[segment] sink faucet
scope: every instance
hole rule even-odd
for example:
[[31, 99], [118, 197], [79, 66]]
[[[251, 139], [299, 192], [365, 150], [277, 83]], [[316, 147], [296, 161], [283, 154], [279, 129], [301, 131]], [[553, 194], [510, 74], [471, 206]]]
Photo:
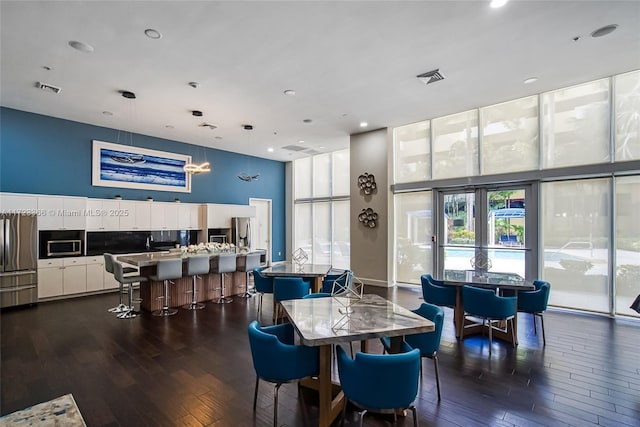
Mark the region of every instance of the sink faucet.
[[150, 250], [151, 242], [153, 242], [153, 237], [154, 236], [150, 235], [148, 237], [147, 235], [145, 246], [147, 250]]

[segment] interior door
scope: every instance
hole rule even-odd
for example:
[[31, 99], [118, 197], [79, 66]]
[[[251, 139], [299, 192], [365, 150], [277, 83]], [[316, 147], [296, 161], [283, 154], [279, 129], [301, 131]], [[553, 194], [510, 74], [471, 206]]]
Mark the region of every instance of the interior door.
[[263, 199], [251, 198], [248, 205], [256, 207], [256, 217], [252, 219], [254, 221], [251, 228], [252, 247], [257, 250], [259, 249], [266, 250], [266, 260], [268, 265], [271, 265], [272, 255], [272, 199]]

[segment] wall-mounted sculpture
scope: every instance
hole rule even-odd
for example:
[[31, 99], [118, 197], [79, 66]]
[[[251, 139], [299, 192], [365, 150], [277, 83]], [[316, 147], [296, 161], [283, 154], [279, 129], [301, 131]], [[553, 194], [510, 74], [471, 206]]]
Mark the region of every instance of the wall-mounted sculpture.
[[377, 188], [374, 175], [368, 173], [364, 173], [358, 177], [358, 185], [360, 189], [365, 195], [369, 195]]
[[378, 214], [370, 208], [365, 208], [367, 209], [362, 209], [361, 213], [358, 216], [358, 220], [366, 226], [370, 228], [375, 228], [377, 225]]

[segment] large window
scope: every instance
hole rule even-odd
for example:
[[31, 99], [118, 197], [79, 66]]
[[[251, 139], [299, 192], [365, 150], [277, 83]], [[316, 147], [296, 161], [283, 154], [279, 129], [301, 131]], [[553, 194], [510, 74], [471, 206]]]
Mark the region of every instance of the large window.
[[609, 289], [607, 277], [609, 268], [610, 215], [609, 202], [610, 179], [593, 179], [547, 183], [542, 184], [542, 228], [543, 267], [542, 277], [553, 285], [549, 303], [555, 305], [604, 312], [609, 312]]
[[[629, 307], [640, 291], [640, 222], [637, 218], [640, 207], [640, 171], [637, 165], [640, 158], [640, 69], [630, 72], [394, 129], [394, 192], [396, 259], [396, 281], [415, 284], [421, 274], [430, 273], [440, 278], [445, 269], [469, 268], [471, 255], [486, 254], [491, 261], [491, 270], [516, 272], [530, 279], [543, 278], [553, 285], [549, 304], [591, 311], [640, 317]], [[437, 251], [432, 251], [429, 236], [437, 234]], [[418, 220], [420, 210], [429, 212], [429, 219]], [[431, 203], [437, 203], [436, 213], [431, 215]], [[527, 215], [520, 217], [526, 199]], [[538, 201], [541, 208], [532, 207]]]
[[302, 249], [308, 254], [310, 263], [331, 265], [337, 268], [349, 268], [350, 262], [349, 181], [349, 150], [343, 150], [332, 153], [327, 153], [294, 161], [294, 234], [293, 238], [294, 250]]
[[395, 269], [397, 282], [420, 284], [420, 274], [433, 271], [433, 245], [431, 239], [433, 235], [432, 204], [432, 191], [400, 194], [395, 196]]
[[610, 128], [609, 79], [603, 79], [593, 82], [542, 94], [543, 142], [543, 168], [553, 168], [608, 162], [610, 158]]

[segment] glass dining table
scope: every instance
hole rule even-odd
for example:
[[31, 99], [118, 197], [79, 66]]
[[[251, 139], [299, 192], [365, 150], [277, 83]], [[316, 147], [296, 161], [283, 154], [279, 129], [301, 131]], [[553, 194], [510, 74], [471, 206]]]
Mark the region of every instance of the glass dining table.
[[366, 351], [366, 340], [387, 337], [391, 338], [391, 352], [399, 352], [405, 335], [435, 331], [434, 323], [400, 306], [377, 295], [365, 294], [362, 298], [332, 297], [289, 300], [281, 303], [290, 321], [299, 335], [301, 343], [308, 346], [320, 346], [320, 371], [317, 379], [305, 379], [300, 383], [319, 392], [319, 427], [329, 427], [341, 412], [345, 397], [338, 384], [332, 382], [332, 373], [331, 346], [335, 344], [360, 341], [362, 351]]
[[[535, 287], [531, 281], [526, 280], [519, 275], [514, 273], [492, 272], [473, 270], [445, 270], [443, 284], [456, 287], [456, 304], [454, 308], [454, 319], [456, 338], [460, 338], [463, 329], [466, 323], [464, 313], [464, 307], [462, 297], [462, 286], [467, 285], [495, 290], [499, 295], [512, 294], [516, 294], [520, 290], [535, 290]], [[512, 335], [510, 331], [501, 331], [497, 330], [493, 332], [493, 337], [517, 345], [517, 315], [513, 320], [513, 326], [514, 330]], [[466, 336], [472, 334], [482, 333], [484, 329], [482, 325], [465, 329], [464, 334]]]

